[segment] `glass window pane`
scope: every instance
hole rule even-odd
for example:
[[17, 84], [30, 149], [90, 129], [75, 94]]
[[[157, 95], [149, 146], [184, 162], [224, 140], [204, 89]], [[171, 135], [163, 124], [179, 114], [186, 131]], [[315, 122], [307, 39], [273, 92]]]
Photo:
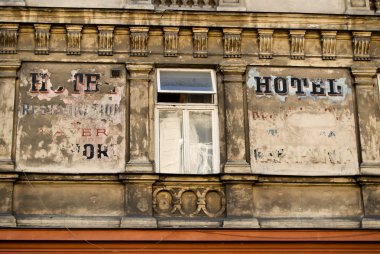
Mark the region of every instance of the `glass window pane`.
[[208, 71], [207, 72], [203, 71], [188, 71], [160, 70], [160, 83], [159, 92], [175, 92], [175, 91], [183, 93], [215, 93], [212, 81], [212, 73]]
[[189, 127], [190, 155], [189, 161], [191, 174], [209, 174], [213, 173], [213, 154], [212, 125], [212, 111], [189, 111]]
[[178, 110], [168, 111], [159, 111], [159, 167], [161, 173], [182, 173], [183, 153], [182, 117], [182, 111]]

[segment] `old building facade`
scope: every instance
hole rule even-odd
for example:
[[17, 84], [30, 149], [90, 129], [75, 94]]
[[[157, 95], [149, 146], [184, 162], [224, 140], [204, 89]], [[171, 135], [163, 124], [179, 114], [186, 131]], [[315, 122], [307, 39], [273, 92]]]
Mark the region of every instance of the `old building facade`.
[[380, 0], [317, 0], [313, 1], [289, 0], [194, 0], [190, 1], [160, 0], [58, 1], [2, 0], [0, 6], [0, 226], [12, 228], [189, 228], [236, 229], [380, 229], [380, 91], [378, 78], [380, 65]]

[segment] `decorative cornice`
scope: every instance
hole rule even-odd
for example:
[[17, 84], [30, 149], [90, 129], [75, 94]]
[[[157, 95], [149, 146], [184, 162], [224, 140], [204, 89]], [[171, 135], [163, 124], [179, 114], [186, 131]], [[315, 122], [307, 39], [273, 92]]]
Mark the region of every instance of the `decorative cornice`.
[[336, 58], [336, 41], [337, 31], [323, 31], [321, 32], [322, 50], [322, 59], [325, 60], [335, 60]]
[[0, 53], [11, 54], [17, 53], [18, 33], [19, 24], [1, 24], [0, 27]]
[[82, 25], [66, 25], [67, 35], [67, 54], [70, 55], [80, 55], [81, 53], [81, 37]]
[[229, 58], [240, 58], [241, 56], [241, 39], [242, 29], [238, 28], [224, 28], [223, 31], [224, 37], [223, 35], [224, 47], [224, 57]]
[[259, 58], [262, 59], [269, 59], [273, 57], [273, 34], [274, 30], [272, 29], [258, 29], [259, 52]]
[[99, 37], [98, 44], [98, 54], [101, 55], [113, 55], [113, 36], [114, 26], [98, 26], [98, 39]]
[[291, 30], [289, 31], [290, 39], [290, 55], [291, 59], [295, 59], [302, 60], [305, 58], [305, 51], [304, 53], [305, 47], [305, 36], [306, 30]]
[[370, 59], [370, 54], [369, 52], [370, 48], [371, 36], [372, 32], [353, 32], [353, 44], [354, 60], [367, 61], [371, 60]]
[[196, 57], [200, 58], [204, 58], [208, 57], [208, 28], [194, 28], [192, 29], [193, 33], [193, 56]]
[[163, 28], [164, 32], [164, 56], [168, 56], [170, 57], [177, 56], [178, 54], [178, 39], [179, 27], [165, 27]]
[[149, 53], [148, 48], [148, 37], [149, 27], [130, 27], [130, 55], [133, 56], [148, 56]]
[[210, 12], [205, 11], [189, 12], [155, 12], [147, 10], [90, 9], [86, 9], [84, 13], [82, 9], [68, 8], [26, 8], [9, 7], [0, 9], [0, 23], [21, 23], [26, 21], [37, 23], [66, 24], [88, 24], [90, 19], [92, 24], [105, 25], [110, 24], [128, 26], [147, 26], [160, 24], [162, 26], [184, 26], [203, 27], [206, 20], [213, 27], [235, 27], [255, 29], [266, 27], [273, 29], [281, 29], [285, 28], [292, 29], [314, 29], [351, 31], [380, 31], [380, 27], [379, 16], [359, 16], [310, 14], [288, 13], [262, 13], [242, 12], [238, 13], [232, 12], [218, 12], [217, 15], [210, 15]]
[[35, 54], [40, 55], [48, 55], [49, 53], [50, 32], [51, 25], [49, 24], [36, 24], [34, 25], [35, 29]]

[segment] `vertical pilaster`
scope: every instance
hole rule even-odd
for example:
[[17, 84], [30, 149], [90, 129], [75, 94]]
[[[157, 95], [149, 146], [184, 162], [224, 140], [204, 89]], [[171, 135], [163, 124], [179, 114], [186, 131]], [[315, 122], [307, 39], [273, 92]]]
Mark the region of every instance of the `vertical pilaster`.
[[17, 70], [20, 66], [21, 63], [17, 61], [12, 61], [0, 60], [0, 171], [5, 170], [14, 170], [15, 163], [14, 159], [14, 137], [15, 133], [14, 126], [14, 115], [15, 117], [14, 109], [15, 101]]
[[3, 227], [16, 227], [16, 220], [12, 213], [13, 194], [14, 186], [14, 182], [17, 178], [18, 176], [17, 174], [5, 173], [0, 173], [0, 228]]
[[254, 216], [254, 210], [253, 189], [252, 187], [254, 182], [257, 180], [257, 176], [249, 175], [224, 175], [221, 179], [225, 182], [226, 201], [226, 219], [224, 220], [223, 227], [226, 228], [259, 228], [258, 220]]
[[126, 172], [153, 172], [153, 166], [151, 160], [150, 162], [149, 154], [151, 143], [149, 136], [149, 126], [150, 122], [149, 113], [149, 99], [150, 73], [153, 69], [153, 64], [127, 64], [127, 70], [129, 71], [130, 103], [129, 107], [130, 111], [129, 132], [129, 139], [130, 143], [129, 152], [129, 161], [126, 167]]
[[223, 75], [226, 121], [226, 132], [227, 160], [224, 169], [224, 173], [236, 173], [240, 174], [245, 173], [251, 173], [251, 169], [247, 159], [249, 153], [247, 145], [247, 139], [246, 120], [244, 107], [245, 103], [245, 90], [244, 85], [245, 81], [244, 76], [246, 69], [246, 64], [226, 63], [219, 66]]
[[361, 172], [363, 174], [380, 174], [380, 151], [379, 147], [380, 139], [380, 131], [379, 127], [380, 117], [380, 111], [378, 98], [375, 83], [376, 67], [356, 67], [351, 69], [355, 81], [357, 109], [358, 113], [358, 124], [360, 134]]
[[153, 215], [153, 204], [152, 200], [153, 194], [153, 184], [158, 180], [158, 176], [154, 175], [136, 174], [129, 175], [121, 175], [120, 177], [123, 181], [125, 185], [125, 216], [126, 217], [122, 218], [121, 225], [122, 228], [157, 228], [157, 222]]

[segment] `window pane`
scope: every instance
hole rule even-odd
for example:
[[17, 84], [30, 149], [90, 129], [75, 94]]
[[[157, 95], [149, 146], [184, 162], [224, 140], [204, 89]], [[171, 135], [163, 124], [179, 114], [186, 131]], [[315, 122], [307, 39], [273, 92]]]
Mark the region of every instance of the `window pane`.
[[213, 153], [212, 126], [212, 111], [189, 111], [189, 127], [190, 155], [189, 162], [191, 174], [209, 174], [213, 173]]
[[182, 173], [182, 164], [183, 160], [182, 156], [183, 152], [182, 117], [182, 111], [178, 110], [174, 111], [160, 111], [159, 114], [159, 163], [160, 173]]
[[198, 92], [203, 93], [215, 93], [213, 86], [211, 72], [207, 71], [208, 72], [196, 71], [179, 71], [181, 70], [176, 71], [160, 70], [160, 83], [159, 92], [169, 92], [174, 91], [185, 93], [194, 93]]

